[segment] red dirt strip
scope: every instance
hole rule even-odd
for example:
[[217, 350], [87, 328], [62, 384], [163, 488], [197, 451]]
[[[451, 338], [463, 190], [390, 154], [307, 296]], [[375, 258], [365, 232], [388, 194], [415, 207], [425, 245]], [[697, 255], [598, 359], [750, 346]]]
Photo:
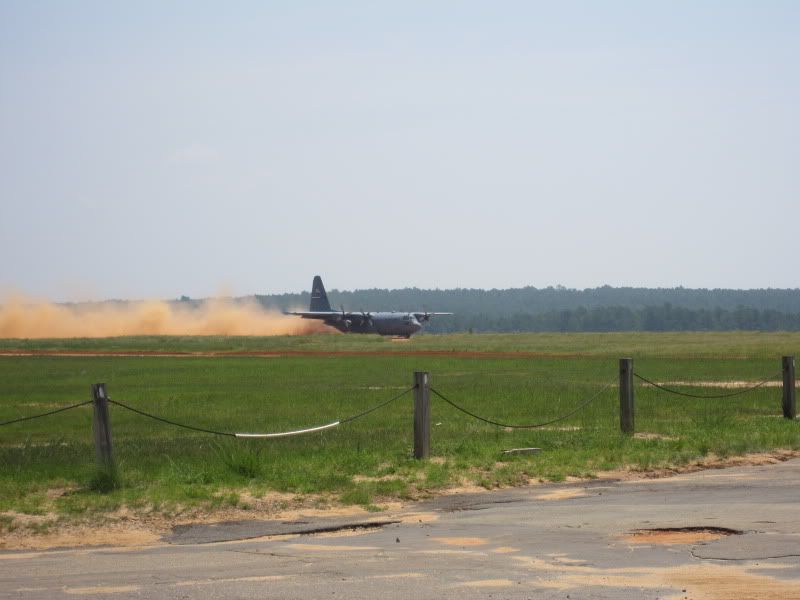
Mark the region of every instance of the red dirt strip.
[[348, 357], [371, 356], [399, 356], [404, 357], [421, 356], [465, 358], [576, 358], [584, 355], [574, 353], [466, 351], [446, 350], [417, 350], [413, 351], [403, 350], [343, 351], [284, 350], [262, 351], [202, 351], [194, 352], [147, 350], [37, 350], [18, 350], [0, 350], [0, 356], [28, 357], [41, 356], [86, 357], [189, 357], [290, 357], [296, 356], [305, 357]]

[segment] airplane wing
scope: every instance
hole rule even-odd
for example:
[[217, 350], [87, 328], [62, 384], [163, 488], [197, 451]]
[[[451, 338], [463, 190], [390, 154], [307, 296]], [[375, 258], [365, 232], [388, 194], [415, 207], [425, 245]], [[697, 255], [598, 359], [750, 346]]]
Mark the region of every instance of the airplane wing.
[[325, 319], [341, 317], [342, 313], [341, 312], [325, 311], [284, 311], [283, 314], [286, 315], [299, 316], [303, 318], [318, 319]]
[[371, 318], [371, 314], [369, 313], [342, 311], [283, 311], [283, 315], [299, 316], [303, 318], [318, 319], [329, 320], [327, 319], [340, 320], [353, 320], [362, 321]]
[[420, 321], [425, 321], [429, 320], [431, 316], [441, 316], [452, 315], [455, 313], [449, 312], [430, 312], [424, 311], [426, 312], [415, 312], [411, 313]]

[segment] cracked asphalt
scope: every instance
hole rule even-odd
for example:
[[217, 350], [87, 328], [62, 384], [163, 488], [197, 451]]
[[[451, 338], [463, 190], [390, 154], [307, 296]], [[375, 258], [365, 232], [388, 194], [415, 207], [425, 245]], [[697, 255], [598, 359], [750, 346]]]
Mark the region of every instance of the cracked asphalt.
[[[800, 599], [800, 458], [773, 465], [710, 470], [661, 479], [633, 481], [601, 481], [548, 485], [493, 492], [441, 497], [392, 514], [380, 513], [372, 519], [304, 519], [298, 522], [262, 521], [180, 527], [156, 546], [88, 548], [30, 552], [0, 552], [0, 598], [202, 598], [383, 598], [387, 599], [432, 598], [562, 598]], [[632, 535], [636, 530], [698, 528], [701, 533], [671, 531], [669, 535]], [[713, 527], [737, 530], [739, 535], [713, 535]]]

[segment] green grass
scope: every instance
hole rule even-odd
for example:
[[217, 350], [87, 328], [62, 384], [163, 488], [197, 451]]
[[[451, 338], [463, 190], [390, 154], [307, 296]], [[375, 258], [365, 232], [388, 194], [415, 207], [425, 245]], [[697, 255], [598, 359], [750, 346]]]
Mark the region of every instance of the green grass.
[[[698, 382], [757, 381], [780, 374], [780, 357], [800, 349], [800, 334], [543, 334], [419, 336], [404, 344], [372, 336], [323, 335], [291, 338], [186, 338], [156, 337], [68, 340], [0, 340], [0, 349], [24, 349], [208, 352], [351, 351], [363, 355], [288, 355], [276, 357], [132, 357], [0, 356], [0, 422], [90, 399], [91, 383], [105, 382], [110, 398], [171, 420], [220, 431], [277, 432], [319, 425], [362, 412], [411, 387], [414, 370], [431, 371], [433, 387], [469, 411], [503, 423], [535, 423], [557, 418], [592, 396], [597, 399], [571, 418], [543, 429], [505, 430], [470, 418], [433, 396], [431, 412], [433, 461], [415, 461], [412, 456], [412, 393], [359, 420], [332, 429], [299, 437], [247, 440], [210, 436], [160, 423], [111, 405], [116, 473], [98, 473], [92, 440], [91, 406], [0, 428], [0, 510], [81, 518], [126, 507], [169, 513], [190, 508], [248, 507], [239, 497], [245, 492], [257, 497], [268, 491], [330, 495], [342, 502], [374, 507], [381, 499], [418, 497], [467, 481], [489, 488], [524, 483], [531, 478], [558, 481], [570, 476], [589, 477], [600, 471], [626, 466], [647, 469], [688, 463], [708, 454], [724, 456], [783, 448], [800, 449], [800, 424], [781, 419], [781, 387], [764, 387], [731, 399], [707, 400], [679, 397], [636, 383], [636, 430], [658, 435], [643, 440], [619, 433], [617, 377], [619, 356], [631, 356], [640, 375], [698, 394], [722, 393], [725, 388], [691, 385]], [[535, 446], [543, 449], [536, 455], [503, 455], [503, 449]], [[508, 356], [464, 356], [456, 352], [521, 353]], [[417, 349], [444, 353], [409, 357]]]
[[66, 350], [89, 351], [96, 350], [126, 352], [137, 351], [201, 352], [356, 351], [362, 352], [447, 351], [518, 352], [595, 355], [617, 358], [625, 356], [640, 357], [756, 357], [768, 358], [781, 353], [789, 354], [800, 346], [800, 332], [708, 332], [624, 333], [550, 333], [417, 335], [408, 343], [370, 335], [321, 334], [304, 336], [253, 337], [249, 336], [147, 336], [103, 338], [57, 339], [0, 339], [0, 350]]

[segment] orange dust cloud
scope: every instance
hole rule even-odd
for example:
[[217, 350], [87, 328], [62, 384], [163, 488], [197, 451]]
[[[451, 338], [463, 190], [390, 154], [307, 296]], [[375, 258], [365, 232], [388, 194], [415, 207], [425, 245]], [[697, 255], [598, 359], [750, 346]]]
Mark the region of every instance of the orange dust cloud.
[[217, 335], [250, 336], [299, 335], [321, 332], [331, 332], [330, 328], [318, 321], [307, 320], [264, 309], [255, 300], [237, 301], [217, 299], [206, 300], [199, 304], [189, 303], [171, 303], [160, 301], [87, 303], [74, 305], [63, 305], [29, 299], [16, 295], [0, 304], [0, 338], [47, 338], [102, 337], [148, 335]]

